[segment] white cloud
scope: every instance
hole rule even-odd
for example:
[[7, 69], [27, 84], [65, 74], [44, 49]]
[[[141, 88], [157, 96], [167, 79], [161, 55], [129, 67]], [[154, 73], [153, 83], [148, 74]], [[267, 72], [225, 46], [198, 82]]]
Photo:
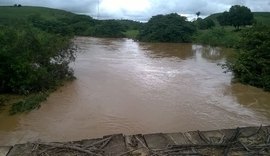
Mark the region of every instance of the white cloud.
[[148, 9], [150, 8], [150, 2], [147, 0], [101, 0], [100, 3], [100, 8], [104, 10], [106, 10], [110, 12], [118, 12], [124, 10], [124, 11], [135, 12], [143, 12]]
[[229, 9], [233, 5], [244, 5], [248, 7], [253, 11], [270, 11], [270, 4], [269, 0], [0, 0], [0, 5], [12, 5], [16, 3], [19, 3], [23, 5], [27, 5], [42, 6], [63, 9], [77, 13], [81, 13], [90, 15], [96, 17], [98, 13], [98, 5], [99, 3], [100, 17], [103, 18], [121, 18], [137, 20], [148, 20], [151, 16], [159, 14], [165, 14], [175, 12], [183, 15], [184, 14], [189, 16], [194, 15], [199, 11], [205, 16], [213, 13], [222, 12]]

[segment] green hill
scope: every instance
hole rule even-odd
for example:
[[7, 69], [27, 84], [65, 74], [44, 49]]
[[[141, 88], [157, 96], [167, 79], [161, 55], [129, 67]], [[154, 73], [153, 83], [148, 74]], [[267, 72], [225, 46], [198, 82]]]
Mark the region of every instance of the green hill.
[[[254, 17], [258, 24], [259, 23], [266, 25], [270, 25], [270, 12], [253, 12]], [[216, 23], [214, 24], [219, 25], [217, 19], [217, 17], [222, 13], [217, 13], [213, 14], [205, 18], [209, 18], [211, 19]]]
[[89, 16], [85, 15], [80, 15], [72, 13], [67, 11], [42, 7], [24, 6], [20, 7], [10, 6], [0, 6], [0, 25], [13, 26], [18, 27], [19, 25], [32, 24], [36, 27], [47, 32], [60, 33], [65, 34], [69, 32], [79, 36], [84, 36], [107, 37], [118, 37], [131, 36], [130, 33], [133, 32], [137, 32], [143, 24], [138, 22], [129, 20], [96, 20]]
[[18, 28], [24, 26], [32, 26], [39, 29], [44, 31], [50, 33], [65, 35], [89, 35], [88, 30], [92, 27], [94, 27], [95, 21], [92, 17], [84, 15], [79, 15], [69, 12], [62, 10], [40, 7], [24, 6], [20, 7], [8, 6], [2, 6], [0, 9], [0, 25]]
[[0, 18], [9, 19], [24, 19], [32, 15], [39, 15], [43, 18], [49, 20], [61, 18], [67, 18], [65, 17], [76, 16], [73, 13], [61, 10], [48, 8], [42, 7], [37, 7], [25, 6], [21, 7], [5, 6], [0, 6]]
[[258, 23], [261, 23], [266, 25], [270, 25], [270, 12], [254, 12], [254, 16]]

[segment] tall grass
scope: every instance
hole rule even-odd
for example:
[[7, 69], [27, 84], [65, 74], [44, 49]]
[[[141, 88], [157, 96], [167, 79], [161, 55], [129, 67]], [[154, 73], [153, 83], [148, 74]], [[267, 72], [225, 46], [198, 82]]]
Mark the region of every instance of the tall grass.
[[232, 30], [229, 28], [226, 29], [221, 27], [214, 27], [216, 28], [205, 30], [199, 30], [193, 38], [193, 40], [195, 43], [199, 43], [209, 45], [215, 46], [230, 47], [236, 47], [240, 40], [240, 32], [236, 32]]

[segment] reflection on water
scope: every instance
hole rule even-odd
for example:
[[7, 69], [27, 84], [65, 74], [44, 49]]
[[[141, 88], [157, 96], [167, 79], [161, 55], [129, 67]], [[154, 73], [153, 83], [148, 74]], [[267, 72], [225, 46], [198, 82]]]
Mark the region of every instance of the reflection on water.
[[0, 114], [0, 145], [19, 143], [41, 139], [45, 141], [59, 141], [76, 140], [117, 133], [134, 134], [139, 133], [172, 132], [194, 130], [203, 130], [265, 124], [270, 124], [270, 95], [262, 90], [239, 84], [231, 84], [231, 73], [224, 74], [218, 63], [224, 63], [227, 56], [232, 50], [205, 46], [187, 44], [157, 43], [140, 43], [127, 39], [100, 39], [79, 37], [75, 41], [80, 50], [76, 61], [73, 65], [75, 69], [76, 80], [62, 87], [52, 94], [39, 110], [33, 111], [27, 114], [10, 117], [4, 114]]
[[139, 43], [140, 47], [145, 51], [149, 58], [150, 57], [155, 58], [160, 57], [158, 58], [171, 57], [177, 57], [183, 60], [190, 58], [195, 55], [194, 54], [192, 51], [192, 45], [190, 44], [183, 44], [165, 43]]

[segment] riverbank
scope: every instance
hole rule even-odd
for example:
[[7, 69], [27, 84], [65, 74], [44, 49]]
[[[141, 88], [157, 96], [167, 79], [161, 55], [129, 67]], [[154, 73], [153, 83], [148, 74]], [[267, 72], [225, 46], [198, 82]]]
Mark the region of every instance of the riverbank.
[[226, 129], [207, 131], [192, 131], [183, 133], [179, 132], [175, 133], [164, 133], [146, 134], [128, 135], [118, 134], [106, 136], [101, 138], [80, 140], [81, 141], [63, 142], [53, 142], [51, 143], [38, 141], [6, 147], [0, 147], [0, 156], [15, 156], [19, 155], [23, 156], [38, 155], [67, 155], [71, 156], [80, 155], [89, 155], [104, 156], [108, 155], [112, 156], [139, 155], [195, 155], [270, 155], [270, 126], [261, 126], [259, 127], [247, 127], [231, 129]]

